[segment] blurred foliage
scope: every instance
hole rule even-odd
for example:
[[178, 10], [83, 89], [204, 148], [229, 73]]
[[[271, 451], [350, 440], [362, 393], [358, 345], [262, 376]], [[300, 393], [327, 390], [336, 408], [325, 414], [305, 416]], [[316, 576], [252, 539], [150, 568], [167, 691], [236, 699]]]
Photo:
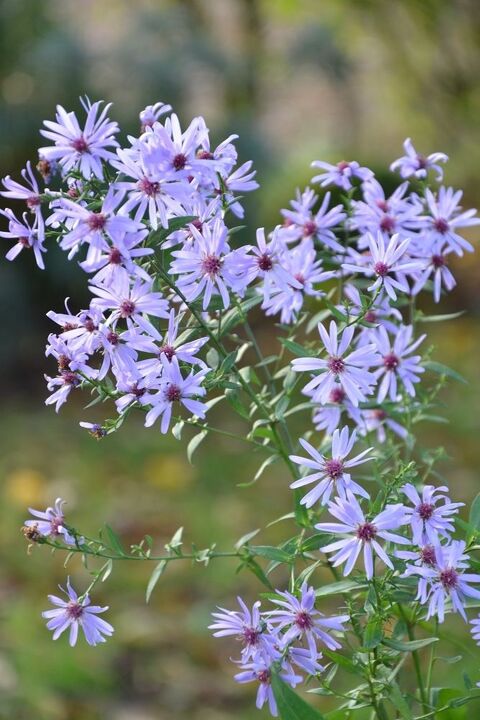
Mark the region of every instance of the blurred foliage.
[[[185, 124], [195, 114], [204, 114], [216, 140], [238, 131], [241, 159], [254, 159], [262, 189], [247, 199], [247, 239], [257, 225], [273, 226], [298, 185], [308, 183], [311, 159], [357, 157], [391, 182], [384, 169], [399, 152], [407, 134], [425, 151], [441, 150], [450, 154], [447, 181], [465, 188], [466, 204], [480, 205], [478, 122], [480, 107], [480, 4], [475, 0], [323, 0], [135, 0], [82, 0], [81, 4], [55, 0], [2, 0], [0, 7], [0, 173], [16, 175], [28, 158], [35, 159], [42, 119], [53, 117], [55, 103], [78, 109], [78, 94], [114, 101], [112, 113], [129, 132], [136, 130], [138, 110], [157, 99], [173, 104]], [[0, 435], [1, 501], [0, 717], [45, 720], [161, 720], [165, 718], [200, 720], [265, 717], [253, 709], [253, 689], [235, 686], [226, 659], [236, 646], [212, 640], [205, 629], [211, 609], [218, 603], [232, 606], [237, 592], [256, 598], [259, 585], [228, 561], [208, 567], [169, 567], [147, 607], [144, 603], [148, 567], [120, 567], [99, 591], [99, 602], [109, 603], [116, 634], [107, 645], [93, 649], [80, 645], [72, 652], [63, 638], [53, 644], [40, 616], [48, 594], [66, 575], [60, 559], [36, 548], [29, 558], [19, 530], [28, 505], [42, 507], [61, 494], [77, 527], [95, 531], [106, 520], [130, 543], [150, 532], [160, 546], [183, 524], [187, 542], [228, 547], [243, 534], [290, 510], [287, 480], [274, 464], [254, 487], [240, 490], [236, 484], [250, 480], [258, 463], [239, 443], [205, 442], [191, 467], [185, 459], [184, 446], [130, 421], [119, 435], [97, 444], [76, 426], [83, 410], [71, 405], [58, 417], [42, 408], [45, 334], [51, 329], [43, 318], [47, 309], [60, 309], [65, 295], [79, 308], [86, 297], [85, 276], [57, 250], [50, 251], [46, 273], [38, 272], [25, 252], [15, 264], [0, 262], [0, 301], [3, 307], [0, 355], [4, 385]], [[480, 409], [478, 308], [478, 258], [468, 257], [454, 264], [459, 286], [441, 311], [467, 308], [469, 314], [447, 326], [426, 326], [438, 359], [458, 369], [471, 385], [450, 387], [443, 396], [448, 425], [424, 427], [422, 442], [429, 448], [444, 446], [451, 458], [442, 465], [456, 499], [467, 501], [477, 493], [480, 456], [477, 435]], [[463, 663], [443, 668], [452, 686], [462, 687], [461, 671], [478, 672], [475, 648], [471, 642]], [[86, 571], [72, 562], [68, 569], [77, 584], [86, 583]], [[267, 352], [276, 329], [266, 324], [260, 327]], [[285, 532], [281, 525], [268, 529], [262, 538], [273, 542]], [[459, 625], [460, 643], [466, 628]]]

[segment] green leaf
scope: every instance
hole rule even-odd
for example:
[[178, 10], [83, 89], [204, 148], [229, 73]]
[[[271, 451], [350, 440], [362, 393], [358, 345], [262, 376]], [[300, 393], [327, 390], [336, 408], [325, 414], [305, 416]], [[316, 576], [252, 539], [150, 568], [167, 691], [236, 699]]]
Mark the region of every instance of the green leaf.
[[465, 384], [468, 384], [467, 380], [456, 371], [441, 363], [434, 361], [425, 361], [423, 364], [426, 369], [441, 375], [449, 377], [458, 381]]
[[436, 322], [440, 322], [455, 319], [463, 315], [466, 311], [462, 311], [446, 314], [426, 316], [420, 310], [417, 314], [416, 320], [423, 323]]
[[192, 464], [193, 455], [196, 450], [204, 439], [208, 434], [208, 430], [202, 430], [197, 434], [192, 437], [187, 446], [187, 457], [190, 463]]
[[389, 698], [394, 707], [400, 715], [400, 716], [406, 720], [413, 720], [413, 713], [406, 699], [402, 693], [397, 683], [394, 679], [391, 679], [388, 684], [389, 694]]
[[335, 663], [339, 665], [344, 669], [349, 672], [356, 675], [364, 675], [362, 666], [359, 664], [357, 664], [350, 658], [337, 652], [326, 649], [322, 652], [328, 657]]
[[290, 563], [292, 559], [292, 555], [279, 548], [272, 546], [249, 546], [253, 554], [272, 560], [283, 563]]
[[325, 585], [317, 589], [315, 593], [317, 597], [322, 597], [339, 594], [348, 593], [355, 590], [360, 590], [366, 588], [368, 583], [359, 583], [352, 580], [344, 580]]
[[256, 536], [260, 531], [260, 529], [256, 529], [256, 530], [250, 532], [244, 535], [236, 542], [234, 546], [235, 550], [238, 550]]
[[280, 338], [280, 342], [285, 347], [294, 355], [300, 357], [304, 357], [315, 356], [316, 352], [310, 349], [308, 349], [296, 342], [285, 338]]
[[278, 708], [279, 713], [282, 720], [324, 720], [324, 716], [306, 702], [296, 693], [280, 678], [278, 674], [273, 673], [271, 679], [272, 689]]
[[388, 647], [402, 652], [413, 652], [419, 650], [432, 644], [433, 643], [438, 642], [439, 638], [435, 637], [426, 638], [410, 641], [405, 641], [405, 642], [393, 639], [394, 638], [384, 638], [382, 643]]
[[469, 515], [469, 523], [475, 531], [480, 531], [480, 492], [472, 502]]
[[107, 537], [108, 542], [111, 548], [116, 551], [119, 555], [124, 556], [125, 552], [123, 548], [119, 537], [111, 527], [107, 524], [105, 524], [105, 533]]
[[146, 602], [148, 603], [150, 599], [152, 593], [160, 577], [163, 573], [167, 565], [167, 560], [161, 560], [155, 567], [151, 575], [147, 586], [146, 593]]
[[380, 619], [372, 617], [367, 623], [365, 629], [363, 639], [363, 647], [370, 650], [378, 646], [382, 641], [384, 633], [383, 630], [383, 623]]

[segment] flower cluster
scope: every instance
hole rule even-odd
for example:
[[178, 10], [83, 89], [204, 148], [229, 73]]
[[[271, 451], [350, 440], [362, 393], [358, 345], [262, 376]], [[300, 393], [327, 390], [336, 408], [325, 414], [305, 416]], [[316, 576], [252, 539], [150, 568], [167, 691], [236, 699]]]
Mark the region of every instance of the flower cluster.
[[335, 635], [344, 632], [344, 625], [349, 619], [348, 615], [327, 617], [315, 608], [315, 590], [304, 582], [297, 597], [289, 592], [277, 591], [277, 597], [271, 600], [279, 608], [261, 613], [259, 600], [249, 610], [242, 599], [238, 598], [241, 611], [233, 611], [219, 608], [219, 612], [213, 613], [214, 623], [209, 626], [215, 637], [233, 636], [241, 642], [242, 648], [239, 660], [233, 660], [242, 670], [234, 676], [238, 683], [258, 682], [257, 701], [258, 709], [268, 702], [271, 715], [278, 716], [277, 707], [271, 684], [272, 676], [275, 672], [285, 682], [294, 687], [304, 679], [299, 671], [309, 676], [317, 675], [325, 669], [321, 664], [323, 646], [333, 651], [342, 647]]

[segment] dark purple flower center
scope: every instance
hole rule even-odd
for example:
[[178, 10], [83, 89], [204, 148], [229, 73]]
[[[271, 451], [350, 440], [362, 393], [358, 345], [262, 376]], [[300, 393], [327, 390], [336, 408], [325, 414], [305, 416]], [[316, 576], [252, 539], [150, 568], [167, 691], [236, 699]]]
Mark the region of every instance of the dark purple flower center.
[[120, 314], [122, 318], [128, 318], [134, 313], [135, 309], [135, 304], [132, 300], [128, 299], [123, 301], [120, 305]]
[[436, 563], [436, 557], [434, 547], [431, 545], [426, 545], [421, 549], [420, 554], [421, 559], [422, 563], [433, 567]]
[[202, 261], [202, 269], [205, 274], [212, 276], [218, 274], [221, 268], [222, 262], [218, 256], [214, 255], [207, 255]]
[[174, 347], [169, 345], [165, 345], [159, 348], [159, 356], [163, 355], [162, 354], [166, 356], [169, 361], [171, 361], [174, 356], [175, 356], [176, 352]]
[[418, 169], [426, 169], [428, 166], [428, 160], [424, 155], [418, 154], [416, 158], [417, 162]]
[[70, 601], [66, 607], [66, 611], [69, 617], [74, 620], [78, 620], [82, 616], [84, 609], [82, 605], [75, 601]]
[[261, 671], [257, 672], [257, 677], [259, 681], [263, 684], [270, 684], [271, 678], [271, 674], [269, 669], [266, 669]]
[[449, 225], [446, 219], [442, 218], [436, 218], [433, 224], [436, 231], [441, 234], [446, 234], [449, 229]]
[[400, 360], [394, 353], [390, 353], [385, 355], [383, 359], [383, 363], [386, 369], [390, 371], [394, 371], [399, 366]]
[[117, 345], [119, 341], [119, 336], [116, 332], [112, 331], [109, 331], [107, 335], [107, 339], [113, 346]]
[[72, 147], [79, 153], [83, 153], [88, 152], [89, 147], [88, 144], [83, 136], [80, 136], [80, 137], [73, 140], [71, 144]]
[[89, 228], [93, 231], [97, 231], [102, 230], [105, 226], [107, 218], [103, 213], [90, 213], [87, 223]]
[[173, 159], [172, 163], [175, 170], [179, 171], [180, 170], [184, 169], [187, 162], [187, 157], [182, 153], [178, 153]]
[[384, 215], [381, 220], [380, 223], [380, 227], [382, 231], [390, 233], [394, 231], [396, 225], [396, 221], [395, 220], [392, 216], [388, 215]]
[[313, 621], [311, 615], [305, 611], [301, 611], [296, 614], [295, 618], [295, 622], [297, 626], [302, 630], [309, 630], [313, 625]]
[[385, 411], [385, 410], [378, 408], [373, 410], [373, 415], [376, 420], [382, 421], [386, 419], [387, 415]]
[[374, 268], [375, 273], [380, 277], [384, 277], [388, 275], [390, 269], [389, 266], [385, 263], [381, 261], [378, 261], [380, 262], [375, 263]]
[[301, 273], [296, 273], [294, 276], [294, 277], [301, 285], [305, 285], [305, 278], [303, 274]]
[[337, 169], [342, 173], [346, 171], [346, 170], [350, 168], [350, 163], [347, 161], [339, 161], [341, 162], [337, 163]]
[[61, 373], [64, 384], [75, 386], [76, 386], [80, 383], [80, 379], [78, 378], [76, 374], [68, 370], [66, 370]]
[[356, 533], [357, 537], [364, 542], [369, 542], [373, 540], [377, 533], [377, 528], [373, 523], [367, 522], [358, 526]]
[[375, 323], [377, 320], [377, 315], [375, 311], [371, 310], [367, 311], [364, 317], [365, 321], [371, 323]]
[[31, 248], [32, 246], [29, 237], [24, 236], [18, 238], [18, 242], [25, 248]]
[[458, 575], [456, 571], [452, 568], [448, 568], [440, 572], [440, 581], [443, 586], [446, 590], [450, 590], [456, 587], [458, 583]]
[[430, 519], [433, 514], [435, 509], [434, 505], [429, 503], [423, 502], [417, 507], [417, 511], [422, 520], [426, 521]]
[[32, 209], [40, 205], [40, 199], [38, 195], [28, 197], [25, 201], [28, 208]]
[[324, 465], [325, 471], [332, 480], [336, 480], [343, 475], [343, 463], [338, 459], [333, 458], [326, 461]]
[[435, 269], [439, 269], [444, 267], [447, 265], [447, 261], [445, 256], [443, 255], [437, 255], [437, 254], [432, 256], [431, 260], [432, 264]]
[[259, 267], [261, 271], [267, 272], [271, 270], [273, 266], [273, 261], [271, 255], [266, 252], [258, 257], [257, 262]]
[[306, 236], [310, 236], [316, 233], [317, 229], [317, 225], [313, 220], [310, 220], [306, 221], [303, 227], [304, 235]]
[[139, 388], [137, 384], [134, 384], [131, 388], [130, 392], [137, 398], [140, 398], [145, 394], [146, 390], [145, 388]]
[[336, 375], [337, 375], [343, 372], [345, 368], [345, 364], [342, 358], [337, 356], [330, 356], [327, 363], [329, 371]]
[[260, 633], [253, 627], [245, 627], [243, 633], [243, 637], [245, 644], [249, 646], [255, 646], [258, 642], [258, 638]]
[[84, 323], [84, 327], [87, 331], [88, 332], [94, 332], [97, 328], [96, 324], [94, 322], [91, 318], [87, 318]]
[[198, 218], [191, 222], [191, 226], [192, 225], [200, 232], [202, 231], [203, 227], [203, 222]]
[[338, 387], [333, 389], [330, 393], [329, 399], [331, 403], [339, 404], [343, 402], [345, 400], [346, 394], [342, 387]]
[[119, 249], [115, 247], [112, 247], [109, 252], [109, 262], [110, 264], [119, 265], [122, 263], [122, 257], [121, 253]]
[[181, 388], [174, 384], [170, 384], [166, 390], [166, 399], [170, 402], [174, 402], [180, 400], [182, 396]]
[[160, 190], [160, 182], [151, 182], [148, 178], [144, 177], [138, 182], [137, 186], [139, 190], [149, 197], [152, 197], [158, 194]]
[[379, 209], [385, 213], [387, 213], [389, 209], [389, 207], [387, 201], [382, 199], [378, 199], [377, 201], [376, 199], [376, 204]]
[[214, 156], [210, 151], [204, 150], [199, 150], [197, 153], [197, 158], [201, 160], [210, 160], [214, 158]]
[[62, 327], [64, 332], [66, 332], [77, 328], [78, 326], [78, 324], [69, 323], [65, 323]]
[[51, 534], [54, 535], [59, 535], [59, 528], [64, 525], [63, 524], [64, 518], [63, 516], [55, 516], [50, 522], [51, 530]]

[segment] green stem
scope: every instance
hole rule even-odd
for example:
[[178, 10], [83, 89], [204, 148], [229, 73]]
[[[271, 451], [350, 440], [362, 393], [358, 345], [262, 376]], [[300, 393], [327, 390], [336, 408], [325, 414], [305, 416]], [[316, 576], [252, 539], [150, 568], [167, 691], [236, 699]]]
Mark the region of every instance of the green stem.
[[[412, 655], [419, 692], [424, 714], [427, 713], [430, 709], [421, 670], [420, 659], [418, 651], [414, 649]], [[407, 616], [401, 604], [398, 604], [399, 612], [406, 625], [408, 637], [410, 641], [414, 641], [415, 638], [413, 626], [410, 620]]]

